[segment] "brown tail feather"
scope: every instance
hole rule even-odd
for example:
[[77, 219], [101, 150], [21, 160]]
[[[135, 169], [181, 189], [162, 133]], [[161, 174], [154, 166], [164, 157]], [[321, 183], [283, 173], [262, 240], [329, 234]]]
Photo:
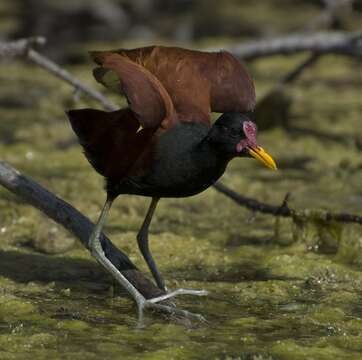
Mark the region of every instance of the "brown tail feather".
[[115, 155], [120, 158], [117, 162], [120, 167], [122, 167], [122, 155], [124, 156], [131, 138], [137, 131], [139, 127], [139, 123], [132, 115], [128, 109], [124, 109], [113, 112], [108, 112], [92, 109], [82, 109], [78, 110], [71, 110], [67, 112], [72, 128], [78, 137], [81, 145], [88, 160], [98, 173], [104, 176], [109, 176], [109, 172]]

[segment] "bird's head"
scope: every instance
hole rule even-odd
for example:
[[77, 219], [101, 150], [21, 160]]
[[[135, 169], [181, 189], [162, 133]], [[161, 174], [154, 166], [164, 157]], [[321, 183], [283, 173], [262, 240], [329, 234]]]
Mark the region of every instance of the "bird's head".
[[220, 152], [227, 157], [231, 158], [236, 157], [252, 157], [261, 161], [263, 164], [272, 169], [277, 169], [276, 163], [270, 155], [261, 147], [257, 143], [256, 134], [257, 136], [257, 128], [255, 123], [250, 120], [246, 114], [238, 113], [223, 113], [216, 121], [210, 131], [208, 137], [208, 141]]

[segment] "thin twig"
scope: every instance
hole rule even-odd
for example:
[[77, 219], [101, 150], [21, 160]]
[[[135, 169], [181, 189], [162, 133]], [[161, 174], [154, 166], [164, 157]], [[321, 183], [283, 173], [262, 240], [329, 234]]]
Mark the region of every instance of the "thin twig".
[[[90, 220], [68, 203], [56, 196], [33, 180], [23, 175], [4, 161], [0, 161], [0, 184], [29, 204], [37, 208], [50, 218], [57, 222], [79, 239], [84, 246], [88, 249], [88, 239], [93, 229], [94, 225]], [[103, 249], [107, 258], [119, 269], [146, 298], [153, 298], [163, 293], [138, 270], [128, 257], [111, 242], [103, 233], [101, 240]]]
[[46, 39], [43, 37], [29, 37], [31, 38], [21, 39], [10, 42], [0, 42], [0, 59], [7, 58], [11, 58], [21, 56], [26, 56], [27, 51], [32, 47], [38, 45], [43, 45], [46, 43]]
[[312, 53], [308, 58], [304, 60], [289, 72], [285, 75], [264, 95], [259, 99], [255, 109], [258, 110], [258, 106], [271, 97], [276, 93], [278, 93], [284, 86], [293, 82], [297, 80], [307, 68], [315, 64], [320, 57], [321, 57], [321, 53]]
[[72, 75], [66, 70], [32, 48], [32, 46], [45, 43], [45, 39], [41, 37], [34, 37], [36, 38], [23, 39], [8, 43], [0, 42], [0, 58], [18, 57], [22, 57], [41, 67], [60, 79], [70, 84], [77, 90], [100, 102], [106, 110], [112, 111], [117, 110], [117, 106], [107, 99], [104, 95], [83, 83]]
[[234, 201], [239, 205], [243, 206], [254, 212], [258, 212], [282, 217], [305, 218], [304, 219], [309, 217], [314, 220], [326, 221], [331, 222], [354, 223], [362, 225], [362, 216], [345, 213], [334, 213], [326, 211], [299, 211], [291, 209], [287, 204], [289, 196], [286, 196], [281, 206], [273, 205], [261, 202], [252, 198], [245, 197], [232, 190], [220, 182], [214, 183], [214, 188]]
[[[354, 32], [319, 32], [310, 34], [308, 33], [299, 33], [280, 37], [257, 40], [256, 41], [244, 42], [240, 44], [224, 48], [237, 56], [246, 60], [250, 60], [275, 55], [290, 55], [300, 52], [309, 51], [324, 54], [331, 53], [358, 57], [362, 56], [362, 31]], [[208, 48], [208, 50], [218, 50], [215, 48]]]
[[283, 77], [280, 79], [279, 84], [285, 85], [297, 80], [305, 70], [315, 64], [320, 57], [321, 57], [321, 53], [313, 53], [310, 55], [293, 69]]
[[254, 116], [257, 121], [261, 131], [278, 125], [288, 127], [290, 100], [291, 98], [288, 92], [284, 90], [286, 86], [299, 78], [307, 68], [315, 64], [322, 55], [318, 53], [314, 53], [307, 55], [309, 56], [294, 68], [282, 77], [263, 95], [259, 98], [255, 108]]

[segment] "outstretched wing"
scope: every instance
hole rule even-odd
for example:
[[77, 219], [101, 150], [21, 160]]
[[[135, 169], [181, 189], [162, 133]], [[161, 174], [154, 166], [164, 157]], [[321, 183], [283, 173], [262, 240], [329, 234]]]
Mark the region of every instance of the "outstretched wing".
[[86, 156], [92, 165], [98, 172], [112, 181], [119, 181], [126, 176], [139, 174], [146, 170], [152, 161], [154, 140], [156, 132], [160, 133], [170, 127], [177, 121], [176, 114], [171, 98], [160, 81], [145, 68], [125, 57], [114, 54], [109, 54], [102, 63], [102, 67], [95, 71], [95, 75], [101, 82], [111, 73], [117, 76], [112, 80], [112, 84], [126, 96], [129, 106], [128, 108], [113, 112], [106, 112], [92, 109], [72, 110], [68, 112], [70, 122], [82, 145]]
[[[153, 46], [128, 50], [122, 49], [109, 51], [91, 52], [93, 59], [103, 67], [109, 57], [118, 56], [127, 59], [149, 71], [160, 81], [170, 96], [179, 120], [184, 121], [201, 121], [209, 123], [211, 111], [218, 112], [245, 112], [253, 110], [255, 103], [255, 91], [253, 82], [246, 69], [241, 62], [228, 52], [202, 52], [172, 47]], [[109, 83], [103, 82], [106, 86], [111, 87]]]
[[116, 79], [113, 78], [112, 86], [115, 87], [126, 96], [130, 109], [138, 120], [142, 127], [149, 128], [167, 127], [176, 121], [176, 115], [172, 101], [168, 93], [160, 81], [145, 68], [125, 57], [110, 53], [103, 57], [102, 66], [94, 71], [95, 78], [103, 84], [110, 71], [116, 75]]

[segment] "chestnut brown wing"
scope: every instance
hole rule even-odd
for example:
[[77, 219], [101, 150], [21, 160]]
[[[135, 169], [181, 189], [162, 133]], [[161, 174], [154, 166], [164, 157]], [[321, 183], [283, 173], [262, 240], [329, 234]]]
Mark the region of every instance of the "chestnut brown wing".
[[97, 80], [103, 83], [107, 72], [113, 72], [118, 78], [113, 85], [118, 86], [119, 91], [126, 96], [130, 109], [143, 128], [155, 128], [162, 127], [166, 128], [172, 125], [176, 120], [176, 115], [172, 101], [166, 90], [159, 80], [145, 68], [125, 57], [117, 54], [110, 53], [103, 57], [102, 67], [95, 70], [94, 74]]
[[94, 60], [99, 64], [103, 64], [106, 58], [113, 54], [118, 54], [143, 67], [159, 79], [170, 96], [179, 119], [185, 121], [209, 121], [211, 111], [218, 112], [244, 112], [253, 110], [255, 103], [255, 91], [253, 82], [246, 69], [241, 62], [228, 52], [204, 52], [172, 47], [153, 46], [128, 50], [124, 49], [91, 53]]
[[225, 51], [211, 54], [216, 58], [214, 68], [208, 68], [205, 72], [205, 76], [210, 79], [211, 85], [211, 91], [210, 95], [212, 111], [224, 113], [227, 112], [240, 112], [240, 113], [252, 111], [254, 109], [256, 102], [256, 97], [254, 84], [251, 77], [242, 63], [230, 53]]

